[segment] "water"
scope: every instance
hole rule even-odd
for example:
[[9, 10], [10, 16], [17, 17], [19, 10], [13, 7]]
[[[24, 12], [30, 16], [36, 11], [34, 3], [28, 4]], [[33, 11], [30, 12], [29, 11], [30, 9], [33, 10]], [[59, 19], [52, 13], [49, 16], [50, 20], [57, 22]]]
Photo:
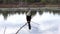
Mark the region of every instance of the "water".
[[[32, 16], [31, 23], [32, 29], [30, 30], [28, 29], [28, 25], [27, 25], [20, 30], [18, 34], [60, 34], [60, 11], [42, 11], [38, 12], [34, 11], [33, 13], [32, 11]], [[19, 28], [23, 26], [27, 21], [26, 20], [26, 13], [28, 12], [23, 11], [25, 12], [9, 12], [5, 11], [7, 12], [0, 12], [0, 34], [5, 34], [3, 33], [8, 34], [15, 34]]]

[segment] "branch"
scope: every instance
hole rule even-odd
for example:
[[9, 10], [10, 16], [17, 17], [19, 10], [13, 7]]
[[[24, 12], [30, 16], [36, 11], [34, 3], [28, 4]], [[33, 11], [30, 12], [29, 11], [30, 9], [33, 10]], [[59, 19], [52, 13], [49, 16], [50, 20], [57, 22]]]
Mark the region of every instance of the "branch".
[[28, 24], [26, 22], [21, 28], [20, 27], [16, 33], [17, 34], [18, 34], [19, 31], [26, 25]]
[[31, 21], [32, 22], [35, 24], [40, 25], [38, 23]]

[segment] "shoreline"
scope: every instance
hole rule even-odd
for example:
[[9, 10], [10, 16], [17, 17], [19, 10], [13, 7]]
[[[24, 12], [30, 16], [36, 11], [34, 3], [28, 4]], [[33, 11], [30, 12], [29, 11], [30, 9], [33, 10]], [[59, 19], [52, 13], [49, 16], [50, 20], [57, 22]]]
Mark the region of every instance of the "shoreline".
[[21, 7], [19, 8], [0, 8], [0, 11], [18, 11], [22, 10], [23, 11], [33, 10], [37, 11], [35, 10], [60, 10], [60, 7]]
[[31, 4], [25, 4], [21, 3], [23, 4], [0, 4], [0, 8], [14, 8], [25, 7], [60, 7], [60, 5], [58, 4], [43, 4], [37, 3], [33, 4], [35, 3]]

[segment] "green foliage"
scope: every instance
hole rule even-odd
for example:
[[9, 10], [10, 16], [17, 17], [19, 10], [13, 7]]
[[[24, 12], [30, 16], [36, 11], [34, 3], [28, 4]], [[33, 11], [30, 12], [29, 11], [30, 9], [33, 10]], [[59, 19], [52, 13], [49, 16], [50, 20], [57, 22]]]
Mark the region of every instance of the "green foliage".
[[34, 2], [34, 0], [25, 0], [22, 2]]
[[0, 3], [2, 3], [2, 2], [6, 4], [6, 3], [10, 3], [19, 2], [27, 2], [32, 3], [38, 1], [42, 3], [47, 3], [56, 4], [60, 3], [60, 0], [0, 0]]
[[42, 3], [45, 3], [47, 1], [45, 0], [41, 0]]

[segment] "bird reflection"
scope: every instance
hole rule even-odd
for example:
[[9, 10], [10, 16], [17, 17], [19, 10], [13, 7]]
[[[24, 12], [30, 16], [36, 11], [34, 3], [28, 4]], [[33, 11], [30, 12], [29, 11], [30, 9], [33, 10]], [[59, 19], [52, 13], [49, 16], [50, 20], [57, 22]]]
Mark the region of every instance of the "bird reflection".
[[26, 16], [27, 21], [28, 25], [28, 28], [31, 29], [31, 23], [30, 25], [31, 19], [31, 11], [29, 11]]

